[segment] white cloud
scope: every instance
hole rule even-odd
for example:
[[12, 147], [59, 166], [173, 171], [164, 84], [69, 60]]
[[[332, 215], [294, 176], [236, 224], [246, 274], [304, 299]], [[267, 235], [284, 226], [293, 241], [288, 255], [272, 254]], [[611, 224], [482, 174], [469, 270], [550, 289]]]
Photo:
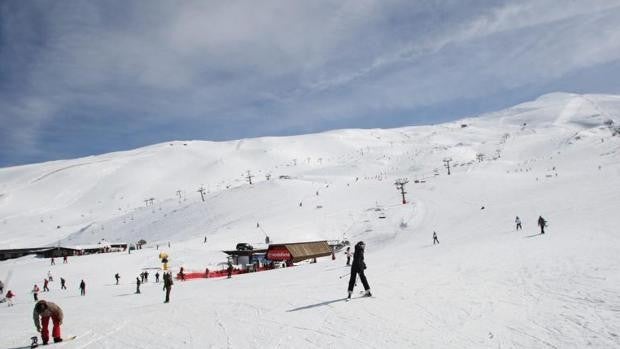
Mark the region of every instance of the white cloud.
[[[268, 134], [289, 130], [320, 129], [319, 123], [347, 118], [352, 121], [372, 115], [388, 119], [392, 110], [409, 110], [465, 98], [483, 98], [500, 90], [545, 84], [575, 71], [620, 60], [620, 1], [554, 1], [550, 0], [461, 2], [430, 1], [422, 2], [374, 0], [344, 1], [265, 1], [225, 2], [205, 1], [95, 2], [22, 2], [0, 6], [4, 56], [0, 56], [0, 76], [0, 91], [11, 90], [11, 95], [0, 95], [0, 105], [11, 106], [0, 111], [2, 126], [1, 133], [29, 136], [11, 136], [12, 141], [34, 149], [42, 145], [37, 141], [45, 124], [70, 114], [73, 122], [89, 122], [121, 112], [137, 132], [146, 123], [184, 125], [188, 135], [195, 129], [217, 130], [225, 121], [270, 119], [252, 131]], [[162, 131], [162, 141], [176, 137], [169, 128]], [[216, 138], [235, 138], [235, 133], [218, 134]], [[204, 135], [213, 138], [215, 130]]]

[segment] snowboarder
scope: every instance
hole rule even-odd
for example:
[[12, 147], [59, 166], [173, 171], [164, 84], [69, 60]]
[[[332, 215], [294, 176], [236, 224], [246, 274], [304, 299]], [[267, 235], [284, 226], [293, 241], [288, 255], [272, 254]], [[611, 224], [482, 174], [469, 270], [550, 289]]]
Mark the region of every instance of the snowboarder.
[[50, 318], [51, 318], [53, 325], [52, 336], [55, 343], [62, 342], [61, 331], [61, 327], [63, 320], [63, 312], [61, 308], [54, 303], [43, 300], [39, 300], [35, 305], [33, 312], [33, 319], [37, 331], [41, 333], [41, 337], [44, 345], [48, 344], [49, 338], [49, 333], [48, 326]]
[[50, 261], [50, 265], [55, 265], [55, 260], [53, 256]]
[[115, 277], [116, 281], [116, 285], [119, 285], [119, 282], [120, 276], [117, 272], [114, 277]]
[[49, 283], [48, 279], [44, 279], [43, 292], [49, 292], [48, 283]]
[[516, 230], [522, 230], [522, 226], [520, 218], [517, 215], [515, 220], [516, 226]]
[[38, 301], [38, 294], [40, 291], [40, 289], [37, 284], [34, 284], [32, 292], [33, 294], [34, 300], [35, 302]]
[[156, 283], [159, 283], [159, 279], [160, 275], [159, 272], [156, 272], [155, 277]]
[[438, 240], [436, 232], [434, 230], [433, 235], [433, 245], [438, 244], [439, 244], [439, 240]]
[[349, 283], [348, 288], [348, 299], [350, 299], [352, 294], [355, 283], [356, 278], [358, 274], [363, 285], [365, 290], [364, 296], [372, 296], [369, 285], [365, 276], [364, 271], [366, 269], [366, 265], [364, 261], [364, 256], [365, 244], [363, 241], [359, 241], [354, 248], [353, 262], [351, 266], [351, 270]]
[[85, 280], [81, 280], [79, 287], [80, 289], [81, 296], [85, 296], [86, 285], [84, 281]]
[[164, 287], [166, 294], [164, 303], [169, 303], [170, 298], [169, 300], [170, 293], [173, 283], [172, 277], [170, 273], [164, 273], [163, 279], [164, 283]]
[[136, 292], [134, 293], [139, 294], [141, 293], [140, 290], [141, 281], [139, 277], [136, 277]]
[[541, 216], [539, 216], [538, 223], [539, 228], [540, 226], [541, 232], [540, 234], [545, 234], [544, 229], [547, 225], [547, 221]]
[[8, 290], [7, 294], [5, 296], [6, 299], [9, 307], [14, 305], [12, 300], [15, 295], [12, 291], [13, 290]]
[[352, 254], [351, 254], [350, 250], [350, 246], [348, 246], [345, 253], [346, 257], [347, 257], [346, 266], [350, 266], [351, 264], [350, 262]]
[[66, 285], [66, 281], [65, 279], [61, 277], [60, 282], [61, 280], [61, 289], [67, 290], [65, 289], [67, 289]]

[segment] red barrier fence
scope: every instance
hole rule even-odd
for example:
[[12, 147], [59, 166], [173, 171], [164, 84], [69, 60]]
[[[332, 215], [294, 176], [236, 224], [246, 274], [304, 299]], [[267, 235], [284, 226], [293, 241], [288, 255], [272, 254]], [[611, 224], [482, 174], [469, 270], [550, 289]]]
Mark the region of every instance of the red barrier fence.
[[[209, 270], [208, 277], [205, 272], [192, 272], [184, 273], [184, 280], [210, 278], [227, 277], [229, 272], [225, 269], [223, 270], [219, 270], [215, 271]], [[233, 269], [232, 274], [233, 275], [249, 273], [248, 270], [237, 269]], [[264, 271], [269, 270], [274, 268], [261, 267], [256, 269], [256, 272]], [[177, 273], [176, 277], [177, 281], [181, 279], [180, 274]]]

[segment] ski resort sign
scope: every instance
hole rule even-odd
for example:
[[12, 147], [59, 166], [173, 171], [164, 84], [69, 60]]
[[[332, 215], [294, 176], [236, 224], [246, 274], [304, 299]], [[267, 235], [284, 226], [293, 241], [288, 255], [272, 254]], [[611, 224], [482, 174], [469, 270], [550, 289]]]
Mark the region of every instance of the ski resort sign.
[[272, 261], [286, 261], [292, 259], [292, 256], [288, 249], [284, 246], [276, 246], [278, 247], [269, 248], [268, 252], [267, 253], [267, 259], [271, 260]]

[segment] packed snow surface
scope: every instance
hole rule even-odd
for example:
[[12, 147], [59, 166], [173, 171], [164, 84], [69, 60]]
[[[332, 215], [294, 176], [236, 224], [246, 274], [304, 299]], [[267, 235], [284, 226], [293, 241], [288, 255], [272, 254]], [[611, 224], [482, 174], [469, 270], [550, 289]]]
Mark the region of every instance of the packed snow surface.
[[[50, 291], [39, 296], [64, 308], [63, 336], [78, 335], [76, 340], [57, 346], [69, 348], [507, 348], [620, 348], [620, 117], [620, 96], [555, 93], [502, 111], [443, 124], [383, 130], [345, 130], [291, 137], [247, 139], [227, 142], [175, 141], [119, 153], [0, 169], [0, 249], [97, 244], [99, 240], [133, 243], [142, 238], [149, 243], [138, 251], [69, 257], [69, 264], [30, 256], [0, 262], [0, 277], [16, 295], [14, 307], [0, 304], [0, 348], [27, 345], [36, 333], [32, 320], [33, 298], [29, 290], [51, 272], [55, 278]], [[222, 251], [244, 241], [263, 248], [266, 234], [274, 242], [333, 240], [366, 241], [366, 272], [374, 297], [360, 298], [361, 283], [356, 286], [353, 299], [346, 303], [348, 277], [344, 254], [288, 268], [221, 278], [175, 281], [169, 304], [164, 304], [161, 286], [152, 280], [161, 250], [169, 254], [172, 271], [220, 270], [227, 257]], [[147, 267], [152, 275], [135, 295], [135, 279]], [[406, 205], [393, 182], [406, 177]], [[550, 223], [545, 234], [540, 236], [536, 221], [540, 215]], [[80, 279], [87, 283], [86, 297], [78, 293]], [[523, 220], [523, 230], [515, 231], [515, 216]], [[66, 278], [69, 290], [60, 290], [59, 277]], [[121, 285], [114, 285], [114, 273], [121, 273]], [[433, 230], [441, 243], [432, 245]], [[204, 188], [204, 202], [198, 190]]]

